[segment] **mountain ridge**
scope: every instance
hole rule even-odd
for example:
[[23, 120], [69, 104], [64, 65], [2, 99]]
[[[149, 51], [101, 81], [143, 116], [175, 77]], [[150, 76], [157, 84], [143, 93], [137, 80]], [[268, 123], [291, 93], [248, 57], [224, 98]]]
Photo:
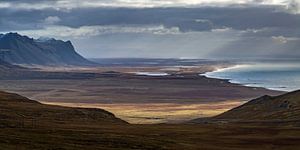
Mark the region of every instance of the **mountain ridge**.
[[36, 39], [25, 36], [15, 33], [10, 32], [5, 34], [0, 35], [0, 48], [9, 51], [5, 55], [5, 59], [8, 63], [17, 64], [41, 65], [80, 65], [78, 66], [87, 65], [94, 65], [96, 64], [86, 59], [76, 52], [74, 47], [71, 42], [72, 41], [67, 41], [57, 40], [53, 38], [46, 40]]

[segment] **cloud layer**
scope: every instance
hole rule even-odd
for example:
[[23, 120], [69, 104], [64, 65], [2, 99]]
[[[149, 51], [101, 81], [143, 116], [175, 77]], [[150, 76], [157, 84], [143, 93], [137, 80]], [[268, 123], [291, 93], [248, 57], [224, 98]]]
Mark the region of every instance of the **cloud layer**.
[[278, 57], [282, 56], [291, 57], [300, 57], [299, 47], [300, 27], [299, 0], [293, 0], [181, 0], [94, 0], [87, 0], [83, 1], [75, 0], [2, 0], [0, 3], [0, 32], [4, 33], [12, 31], [38, 38], [39, 36], [48, 37], [53, 37], [66, 40], [72, 40], [77, 49], [86, 57], [197, 57], [201, 58], [214, 57]]
[[132, 7], [137, 8], [170, 7], [188, 7], [211, 6], [225, 6], [237, 4], [266, 5], [280, 5], [284, 6], [289, 5], [289, 1], [283, 0], [83, 0], [85, 1], [79, 0], [2, 0], [0, 3], [0, 8], [5, 8], [12, 7], [16, 9], [57, 9], [61, 10], [65, 9], [84, 8], [107, 7]]
[[65, 38], [69, 38], [69, 37], [81, 39], [79, 38], [87, 38], [87, 37], [91, 38], [95, 36], [122, 33], [124, 34], [129, 33], [133, 33], [137, 34], [141, 33], [146, 34], [146, 33], [153, 34], [180, 34], [180, 33], [179, 29], [174, 27], [172, 28], [165, 28], [164, 26], [160, 25], [158, 26], [82, 26], [78, 28], [74, 28], [65, 26], [49, 26], [42, 29], [36, 30], [14, 31], [17, 32], [34, 37], [38, 37], [43, 36], [41, 37], [49, 36], [47, 37]]

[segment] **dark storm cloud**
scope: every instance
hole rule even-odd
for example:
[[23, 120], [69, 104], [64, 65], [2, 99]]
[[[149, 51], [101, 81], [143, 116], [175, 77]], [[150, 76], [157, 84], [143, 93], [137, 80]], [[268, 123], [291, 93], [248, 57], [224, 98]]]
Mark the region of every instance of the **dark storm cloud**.
[[38, 28], [42, 27], [43, 20], [50, 16], [54, 16], [60, 18], [61, 21], [56, 24], [77, 28], [82, 26], [103, 25], [163, 25], [167, 27], [178, 27], [182, 31], [208, 31], [212, 29], [225, 28], [230, 28], [238, 30], [269, 28], [281, 28], [298, 29], [300, 22], [300, 15], [276, 11], [276, 8], [264, 7], [239, 8], [221, 7], [215, 8], [209, 7], [202, 8], [158, 8], [136, 9], [123, 8], [81, 9], [73, 9], [67, 12], [63, 12], [56, 10], [49, 9], [43, 10], [19, 10], [9, 11], [9, 9], [0, 9], [0, 24], [1, 30], [16, 29], [20, 28], [25, 29]]
[[239, 4], [248, 5], [276, 5], [287, 6], [289, 2], [294, 0], [220, 0], [163, 0], [10, 0], [12, 1], [6, 0], [2, 0], [4, 1], [0, 1], [0, 7], [10, 7], [14, 9], [43, 9], [47, 8], [56, 9], [62, 9], [85, 8], [91, 8], [114, 7], [121, 7], [142, 8], [165, 7], [191, 7], [208, 6], [221, 7], [233, 5], [241, 5]]

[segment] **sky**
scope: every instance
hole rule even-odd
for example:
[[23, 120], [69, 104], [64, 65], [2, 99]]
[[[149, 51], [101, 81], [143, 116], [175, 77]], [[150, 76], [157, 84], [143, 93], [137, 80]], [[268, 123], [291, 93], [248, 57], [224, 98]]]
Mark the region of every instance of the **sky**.
[[71, 40], [77, 51], [84, 56], [88, 58], [134, 57], [153, 58], [275, 58], [300, 58], [300, 0], [83, 0], [0, 0], [0, 33], [15, 32], [35, 38], [44, 37], [48, 37], [65, 40]]

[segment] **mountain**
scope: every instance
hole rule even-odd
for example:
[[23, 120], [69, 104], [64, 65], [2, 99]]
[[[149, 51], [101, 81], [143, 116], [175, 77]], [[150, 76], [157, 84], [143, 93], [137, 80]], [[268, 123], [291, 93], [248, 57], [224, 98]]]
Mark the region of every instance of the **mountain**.
[[208, 118], [202, 118], [191, 121], [194, 122], [213, 122], [217, 121], [236, 122], [252, 122], [250, 121], [258, 122], [300, 122], [300, 91], [296, 91], [288, 93], [282, 95], [273, 97], [266, 95], [256, 99], [250, 101], [240, 106], [223, 113], [214, 117]]
[[18, 127], [27, 123], [27, 124], [31, 125], [32, 121], [37, 121], [39, 126], [48, 125], [52, 124], [53, 126], [56, 124], [66, 124], [70, 123], [75, 122], [82, 124], [94, 123], [107, 124], [127, 124], [126, 122], [116, 117], [111, 113], [101, 109], [76, 108], [63, 107], [59, 106], [45, 105], [22, 96], [16, 94], [4, 92], [0, 91], [0, 114], [1, 118], [0, 127]]
[[71, 42], [69, 41], [56, 40], [52, 38], [46, 39], [35, 39], [20, 35], [17, 33], [9, 33], [0, 35], [0, 50], [5, 51], [6, 53], [4, 59], [8, 62], [14, 64], [26, 64], [49, 65], [93, 65], [95, 64], [87, 60], [77, 53], [74, 48]]

